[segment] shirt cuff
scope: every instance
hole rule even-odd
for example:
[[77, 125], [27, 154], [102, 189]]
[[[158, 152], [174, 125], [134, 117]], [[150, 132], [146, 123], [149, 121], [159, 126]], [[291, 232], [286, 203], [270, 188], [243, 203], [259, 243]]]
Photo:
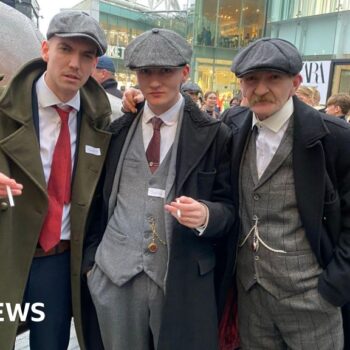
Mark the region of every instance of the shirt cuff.
[[195, 228], [195, 229], [197, 232], [199, 236], [203, 235], [204, 232], [208, 225], [209, 219], [209, 210], [207, 206], [203, 203], [201, 203], [204, 207], [206, 211], [206, 220], [204, 224], [200, 226]]

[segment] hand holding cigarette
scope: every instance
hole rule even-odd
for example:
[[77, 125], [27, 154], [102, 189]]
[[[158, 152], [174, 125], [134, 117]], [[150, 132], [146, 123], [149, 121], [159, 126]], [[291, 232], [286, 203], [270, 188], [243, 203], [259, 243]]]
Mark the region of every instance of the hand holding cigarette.
[[177, 219], [179, 223], [190, 228], [198, 228], [206, 223], [207, 215], [207, 210], [204, 204], [197, 201], [190, 197], [182, 196], [177, 198], [169, 204], [164, 205], [166, 210]]
[[10, 178], [2, 173], [0, 173], [0, 198], [5, 198], [7, 197], [11, 206], [14, 206], [14, 203], [13, 196], [18, 196], [22, 194], [23, 185], [18, 183], [13, 179]]

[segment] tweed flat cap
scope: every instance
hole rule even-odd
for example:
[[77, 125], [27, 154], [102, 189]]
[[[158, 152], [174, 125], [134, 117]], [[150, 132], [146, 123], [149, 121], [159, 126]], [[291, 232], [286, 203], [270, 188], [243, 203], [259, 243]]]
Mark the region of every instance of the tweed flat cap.
[[48, 41], [52, 36], [65, 37], [83, 37], [87, 38], [91, 40], [96, 44], [98, 51], [98, 56], [102, 56], [106, 51], [107, 47], [107, 43], [105, 35], [98, 22], [92, 17], [88, 14], [84, 12], [78, 11], [63, 11], [54, 16], [51, 21], [48, 28], [47, 35]]
[[193, 82], [187, 82], [185, 83], [181, 86], [181, 90], [185, 92], [188, 91], [198, 92], [202, 92], [202, 91], [198, 84], [197, 84]]
[[178, 34], [172, 31], [158, 28], [155, 28], [138, 36], [126, 47], [124, 59], [127, 67], [135, 70], [148, 67], [176, 67], [183, 66], [191, 62], [192, 49], [185, 39]]
[[251, 72], [260, 70], [270, 70], [282, 72], [293, 75], [298, 74], [302, 68], [302, 59], [296, 47], [291, 43], [285, 40], [276, 38], [262, 38], [250, 44], [235, 56], [231, 69], [231, 71], [235, 73], [237, 77], [241, 77]]

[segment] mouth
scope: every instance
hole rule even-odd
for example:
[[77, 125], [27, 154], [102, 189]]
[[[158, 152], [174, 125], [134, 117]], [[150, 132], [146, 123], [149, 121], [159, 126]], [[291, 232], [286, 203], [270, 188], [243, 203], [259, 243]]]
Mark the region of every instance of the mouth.
[[155, 92], [150, 92], [149, 95], [153, 97], [160, 97], [164, 95], [164, 93], [162, 92], [157, 92], [159, 91]]
[[67, 79], [75, 81], [80, 81], [80, 77], [74, 74], [64, 74], [63, 76]]

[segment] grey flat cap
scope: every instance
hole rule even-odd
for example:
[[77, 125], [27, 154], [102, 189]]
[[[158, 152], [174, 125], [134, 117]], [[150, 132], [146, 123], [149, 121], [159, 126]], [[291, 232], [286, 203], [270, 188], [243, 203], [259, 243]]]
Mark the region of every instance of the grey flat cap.
[[192, 49], [185, 39], [178, 34], [172, 31], [164, 29], [155, 28], [138, 36], [126, 47], [124, 59], [125, 61], [125, 65], [131, 69], [139, 69], [149, 67], [176, 67], [183, 66], [191, 62]]
[[51, 21], [48, 28], [47, 35], [48, 41], [52, 36], [65, 37], [83, 37], [87, 38], [91, 40], [96, 44], [98, 51], [98, 56], [102, 56], [106, 51], [107, 47], [107, 43], [105, 35], [98, 22], [92, 17], [88, 14], [84, 12], [78, 11], [63, 11], [54, 16]]
[[302, 59], [296, 47], [291, 43], [285, 40], [276, 38], [262, 38], [257, 40], [249, 45], [237, 54], [234, 59], [232, 64], [231, 71], [235, 73], [237, 77], [241, 77], [251, 72], [259, 70], [270, 70], [282, 72], [293, 75], [298, 74], [302, 68]]
[[187, 82], [182, 85], [181, 90], [185, 92], [188, 91], [198, 92], [202, 92], [202, 91], [198, 84], [197, 84], [193, 82]]

